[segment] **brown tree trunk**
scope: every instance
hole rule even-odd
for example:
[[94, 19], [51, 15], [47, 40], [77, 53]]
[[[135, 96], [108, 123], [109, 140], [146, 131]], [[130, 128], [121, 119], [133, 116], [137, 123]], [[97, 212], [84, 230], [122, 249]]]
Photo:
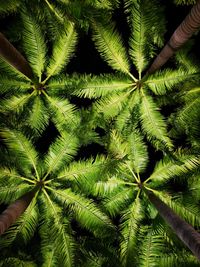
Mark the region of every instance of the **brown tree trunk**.
[[178, 27], [173, 34], [168, 42], [161, 51], [154, 61], [150, 67], [147, 72], [148, 73], [150, 74], [154, 72], [167, 62], [169, 58], [173, 55], [176, 50], [180, 48], [183, 44], [185, 44], [188, 39], [192, 36], [195, 31], [199, 29], [200, 25], [200, 0], [198, 0], [196, 4], [193, 7], [190, 12], [183, 21]]
[[15, 222], [26, 209], [28, 207], [36, 192], [36, 190], [34, 190], [32, 191], [27, 193], [13, 203], [8, 206], [3, 212], [0, 216], [0, 235], [1, 235]]
[[30, 79], [32, 80], [34, 76], [31, 68], [29, 64], [26, 60], [20, 53], [6, 38], [1, 32], [0, 35], [0, 57], [2, 57], [5, 61], [11, 65], [26, 76]]
[[149, 196], [148, 197], [151, 202], [156, 208], [161, 216], [166, 222], [172, 228], [176, 234], [183, 242], [192, 252], [200, 261], [200, 235], [191, 225], [186, 222], [181, 218], [169, 207], [152, 192], [145, 189], [145, 193]]

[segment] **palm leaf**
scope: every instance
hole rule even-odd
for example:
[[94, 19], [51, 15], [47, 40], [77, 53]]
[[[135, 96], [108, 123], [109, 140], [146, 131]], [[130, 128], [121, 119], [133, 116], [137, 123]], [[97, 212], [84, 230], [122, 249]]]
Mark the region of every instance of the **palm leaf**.
[[28, 94], [24, 93], [26, 94], [15, 96], [13, 96], [9, 99], [3, 100], [2, 103], [2, 111], [5, 112], [12, 111], [16, 113], [19, 112], [24, 109], [24, 106], [28, 104], [32, 98], [33, 96], [33, 92], [32, 94]]
[[175, 87], [174, 86], [178, 85], [184, 81], [194, 79], [196, 72], [192, 71], [193, 70], [186, 71], [183, 69], [179, 68], [178, 70], [174, 70], [166, 69], [163, 71], [159, 71], [154, 74], [149, 76], [146, 82], [144, 83], [148, 85], [148, 86], [154, 93], [158, 95], [162, 95], [166, 93], [168, 91], [173, 89]]
[[18, 0], [9, 0], [7, 1], [1, 1], [0, 6], [0, 14], [3, 14], [16, 11], [20, 4], [20, 1]]
[[[12, 131], [8, 129], [5, 129], [1, 131], [1, 135], [5, 140], [6, 143], [11, 151], [14, 152], [16, 157], [18, 157], [18, 161], [21, 165], [23, 161], [23, 163], [26, 167], [28, 166], [31, 168], [33, 168], [38, 179], [39, 179], [37, 168], [37, 158], [38, 156], [32, 144], [31, 143], [24, 135], [17, 131], [12, 130]], [[19, 161], [22, 160], [21, 162]]]
[[[141, 74], [148, 64], [149, 58], [154, 56], [155, 50], [155, 45], [159, 46], [159, 47], [163, 46], [163, 35], [165, 31], [164, 20], [162, 9], [157, 1], [152, 1], [150, 2], [147, 0], [132, 1], [126, 0], [126, 10], [130, 15], [129, 20], [131, 27], [131, 36], [129, 41], [130, 49], [130, 54], [135, 65], [139, 73], [141, 79]], [[156, 16], [153, 14], [157, 14]]]
[[181, 154], [176, 156], [179, 160], [179, 163], [176, 164], [175, 162], [171, 161], [167, 158], [162, 161], [158, 162], [155, 167], [154, 172], [150, 175], [151, 176], [147, 179], [152, 181], [152, 185], [156, 186], [160, 185], [169, 180], [173, 177], [181, 177], [189, 173], [193, 173], [196, 169], [198, 169], [200, 163], [200, 159], [198, 157], [188, 154], [189, 155], [185, 154], [181, 155]]
[[167, 135], [166, 124], [162, 116], [158, 111], [158, 108], [151, 97], [143, 93], [142, 98], [140, 109], [142, 126], [143, 131], [146, 133], [148, 139], [153, 142], [153, 143], [156, 147], [157, 148], [162, 147], [160, 148], [166, 147], [171, 150], [173, 146], [171, 142], [171, 141]]
[[93, 201], [87, 199], [80, 195], [74, 194], [71, 190], [71, 189], [64, 190], [66, 191], [56, 190], [54, 193], [56, 198], [58, 198], [62, 203], [63, 204], [69, 206], [70, 204], [70, 207], [74, 214], [78, 222], [85, 228], [93, 232], [95, 236], [102, 236], [106, 235], [107, 237], [111, 232], [112, 234], [114, 229], [111, 222], [107, 216], [95, 205]]
[[134, 171], [138, 174], [143, 172], [146, 168], [148, 161], [148, 157], [147, 148], [139, 131], [138, 130], [134, 130], [128, 137], [127, 143], [129, 147], [129, 158], [131, 162], [131, 165]]
[[[112, 195], [107, 197], [103, 202], [104, 206], [109, 213], [113, 216], [117, 215], [120, 212], [124, 210], [133, 198], [134, 194], [134, 188], [132, 187], [123, 188], [123, 191], [121, 187], [118, 187], [118, 191], [114, 191]], [[104, 184], [102, 183], [98, 188], [98, 192], [103, 191], [101, 194], [105, 192], [107, 192], [107, 185], [105, 182]], [[102, 186], [102, 185], [106, 187], [105, 188], [103, 187]]]
[[138, 197], [130, 206], [123, 215], [121, 223], [120, 228], [122, 234], [122, 238], [120, 242], [120, 251], [121, 259], [123, 266], [135, 266], [136, 249], [137, 245], [137, 233], [139, 225], [143, 217], [143, 211], [141, 203], [141, 202]]
[[33, 262], [35, 261], [28, 260], [24, 260], [20, 258], [14, 257], [10, 256], [12, 257], [7, 257], [6, 259], [0, 260], [0, 266], [3, 267], [7, 266], [14, 267], [37, 267], [36, 263]]
[[71, 124], [69, 125], [75, 124], [76, 126], [76, 120], [74, 112], [74, 105], [70, 104], [68, 100], [66, 98], [65, 100], [57, 97], [52, 97], [48, 95], [45, 92], [45, 95], [47, 99], [47, 104], [51, 113], [53, 118], [55, 118], [55, 123], [58, 128], [62, 127], [64, 125]]
[[93, 25], [95, 34], [93, 35], [93, 39], [98, 50], [102, 56], [114, 70], [117, 70], [129, 75], [132, 78], [134, 78], [130, 72], [130, 68], [128, 58], [121, 38], [119, 34], [114, 30], [114, 26], [113, 25], [109, 26], [107, 25], [95, 24], [94, 27]]
[[41, 96], [36, 96], [33, 101], [33, 104], [32, 109], [30, 113], [30, 115], [27, 122], [29, 126], [33, 129], [38, 133], [40, 134], [46, 127], [47, 126], [49, 117], [48, 114], [47, 110], [44, 104], [42, 98], [41, 100]]
[[52, 58], [50, 59], [49, 64], [47, 68], [47, 77], [45, 81], [51, 77], [52, 76], [58, 74], [69, 61], [74, 51], [77, 40], [77, 33], [76, 35], [74, 24], [70, 23], [68, 23], [65, 27], [64, 31], [61, 34], [60, 38], [56, 42], [54, 45]]
[[48, 195], [46, 191], [43, 191], [44, 195], [41, 199], [43, 214], [43, 218], [44, 222], [40, 230], [40, 234], [42, 239], [42, 243], [43, 265], [41, 266], [47, 266], [51, 267], [60, 265], [61, 266], [73, 266], [74, 258], [74, 249], [75, 243], [71, 235], [68, 223], [65, 222], [62, 215], [61, 210], [56, 203], [54, 203]]
[[69, 163], [75, 154], [76, 154], [78, 145], [77, 139], [73, 136], [69, 134], [65, 134], [65, 137], [61, 137], [57, 138], [55, 142], [51, 145], [48, 153], [46, 156], [45, 161], [47, 168], [47, 172], [45, 176], [46, 178], [50, 173], [54, 173], [59, 170], [61, 171], [65, 164]]
[[119, 114], [119, 113], [125, 105], [125, 103], [130, 93], [130, 92], [125, 93], [121, 92], [118, 93], [104, 98], [103, 98], [96, 103], [94, 105], [94, 110], [98, 112], [100, 112], [104, 114], [106, 118], [114, 117]]
[[0, 93], [10, 92], [22, 92], [26, 89], [29, 89], [31, 87], [29, 82], [18, 79], [14, 79], [13, 77], [9, 77], [9, 76], [2, 73], [1, 72], [0, 79]]
[[23, 36], [23, 46], [24, 50], [34, 72], [37, 76], [39, 78], [39, 82], [41, 82], [41, 77], [44, 70], [46, 58], [46, 47], [44, 38], [44, 34], [42, 34], [40, 27], [38, 23], [35, 18], [34, 18], [29, 14], [27, 10], [23, 10], [22, 15], [21, 13], [24, 27]]
[[82, 87], [75, 92], [78, 96], [83, 97], [92, 98], [96, 98], [103, 97], [111, 93], [125, 91], [123, 90], [127, 89], [133, 85], [132, 81], [131, 81], [125, 77], [121, 76], [111, 75], [103, 75], [99, 76], [95, 76], [89, 77], [91, 76], [85, 76]]

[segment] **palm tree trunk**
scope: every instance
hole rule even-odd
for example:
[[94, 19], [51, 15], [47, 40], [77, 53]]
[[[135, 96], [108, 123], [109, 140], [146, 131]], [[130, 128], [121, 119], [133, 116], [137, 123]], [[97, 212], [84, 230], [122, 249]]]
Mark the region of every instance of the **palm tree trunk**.
[[36, 190], [34, 190], [25, 194], [7, 207], [0, 216], [0, 235], [1, 235], [15, 222], [26, 209], [28, 207], [36, 192]]
[[6, 38], [1, 32], [0, 34], [0, 57], [2, 57], [7, 63], [11, 65], [26, 76], [30, 79], [32, 80], [33, 78], [33, 73], [31, 68], [29, 64], [26, 60], [20, 53]]
[[173, 55], [175, 51], [181, 47], [182, 45], [186, 43], [186, 42], [200, 26], [200, 0], [198, 0], [196, 4], [193, 7], [190, 12], [183, 21], [178, 27], [173, 34], [168, 42], [161, 51], [152, 64], [146, 73], [150, 74], [154, 72], [167, 62], [169, 58]]
[[144, 191], [147, 195], [150, 201], [156, 208], [161, 216], [170, 226], [174, 231], [176, 234], [183, 242], [192, 252], [200, 261], [200, 235], [195, 229], [176, 214], [175, 214], [173, 210], [169, 207], [152, 192], [147, 190]]

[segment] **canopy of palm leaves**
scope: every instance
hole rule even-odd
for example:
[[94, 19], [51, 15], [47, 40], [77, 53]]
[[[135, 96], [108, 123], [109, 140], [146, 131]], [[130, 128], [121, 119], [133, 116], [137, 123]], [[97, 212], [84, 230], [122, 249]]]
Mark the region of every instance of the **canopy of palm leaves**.
[[[0, 119], [1, 123], [0, 136], [0, 207], [2, 211], [24, 196], [37, 190], [26, 210], [0, 238], [0, 266], [45, 266], [81, 267], [182, 266], [199, 266], [199, 262], [181, 242], [159, 213], [148, 197], [148, 192], [152, 192], [185, 221], [192, 225], [198, 232], [200, 228], [199, 207], [200, 196], [199, 153], [200, 144], [199, 103], [199, 64], [191, 59], [190, 44], [182, 49], [168, 65], [150, 76], [146, 72], [166, 40], [167, 25], [165, 15], [164, 2], [156, 0], [87, 0], [81, 1], [53, 0], [39, 0], [28, 1], [9, 0], [0, 2], [1, 31], [26, 59], [34, 73], [34, 78], [30, 79], [1, 59], [0, 64], [0, 90], [1, 98]], [[93, 55], [93, 47], [97, 57], [106, 70], [96, 67], [93, 61], [91, 74], [80, 75], [73, 65], [74, 61], [84, 69]], [[83, 62], [79, 57], [85, 51], [89, 58]], [[122, 22], [118, 20], [118, 14], [125, 20]], [[177, 1], [176, 3], [187, 3], [191, 1]], [[15, 22], [9, 27], [9, 20]], [[93, 142], [99, 143], [95, 147]]]

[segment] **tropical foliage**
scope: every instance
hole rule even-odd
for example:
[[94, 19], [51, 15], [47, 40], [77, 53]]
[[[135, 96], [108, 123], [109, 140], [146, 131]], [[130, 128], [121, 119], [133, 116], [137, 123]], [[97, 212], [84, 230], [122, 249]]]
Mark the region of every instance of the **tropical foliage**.
[[[0, 120], [0, 159], [0, 266], [22, 266], [103, 267], [160, 266], [164, 267], [177, 266], [199, 266], [200, 253], [195, 253], [187, 241], [194, 237], [195, 246], [200, 249], [200, 219], [199, 215], [200, 187], [200, 125], [199, 120], [200, 112], [199, 61], [192, 56], [198, 34], [180, 50], [161, 68], [150, 74], [148, 70], [156, 57], [166, 44], [172, 29], [168, 29], [168, 21], [172, 19], [165, 9], [164, 2], [157, 0], [87, 0], [81, 1], [53, 0], [33, 0], [30, 5], [29, 1], [8, 0], [0, 2], [0, 13], [1, 29], [7, 48], [0, 41], [0, 93], [1, 97]], [[34, 75], [27, 75], [20, 66], [20, 56]], [[177, 1], [165, 4], [179, 11], [175, 4], [191, 4], [195, 1]], [[173, 226], [180, 221], [189, 229], [182, 239], [179, 233], [183, 228], [182, 224]], [[9, 50], [13, 47], [12, 54], [14, 58], [9, 58]], [[174, 224], [169, 223], [172, 217], [176, 219]]]

